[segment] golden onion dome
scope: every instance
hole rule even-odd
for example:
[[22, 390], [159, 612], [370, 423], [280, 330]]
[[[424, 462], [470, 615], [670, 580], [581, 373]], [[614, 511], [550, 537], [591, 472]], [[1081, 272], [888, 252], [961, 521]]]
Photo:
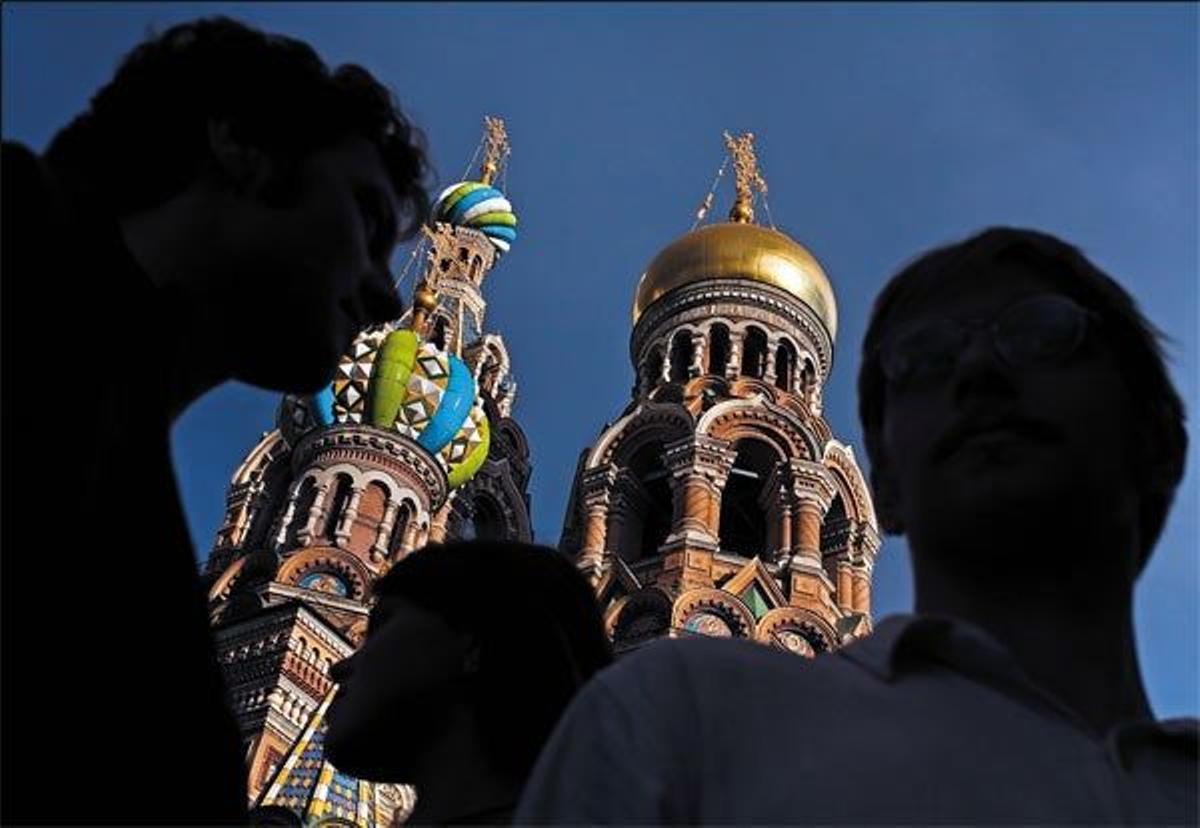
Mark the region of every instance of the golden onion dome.
[[743, 279], [772, 285], [789, 293], [810, 308], [824, 324], [832, 340], [836, 334], [837, 318], [836, 302], [830, 282], [819, 262], [805, 247], [779, 231], [749, 223], [729, 222], [706, 225], [685, 235], [670, 244], [653, 259], [640, 280], [633, 308], [633, 320], [635, 324], [645, 310], [666, 294], [687, 284], [716, 279]]

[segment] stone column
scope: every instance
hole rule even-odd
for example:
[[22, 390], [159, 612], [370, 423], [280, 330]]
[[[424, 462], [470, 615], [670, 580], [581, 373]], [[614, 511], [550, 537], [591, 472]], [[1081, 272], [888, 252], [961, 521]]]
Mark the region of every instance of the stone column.
[[852, 544], [854, 563], [851, 572], [851, 609], [869, 615], [871, 599], [871, 583], [874, 561], [882, 542], [880, 537], [873, 527], [866, 523], [860, 523], [853, 534]]
[[804, 460], [792, 460], [790, 464], [792, 504], [792, 535], [793, 553], [789, 562], [789, 604], [814, 611], [832, 623], [835, 619], [829, 616], [831, 605], [835, 603], [836, 587], [823, 567], [820, 548], [821, 522], [836, 493], [836, 487], [827, 469], [820, 463]]
[[411, 552], [416, 548], [420, 525], [418, 516], [415, 512], [409, 516], [408, 524], [406, 524], [400, 547], [398, 551], [397, 559], [401, 558]]
[[688, 373], [689, 378], [697, 377], [704, 374], [705, 342], [705, 337], [702, 332], [696, 331], [691, 334], [693, 351], [692, 360]]
[[360, 502], [364, 487], [360, 485], [354, 485], [351, 489], [351, 494], [345, 509], [335, 533], [335, 545], [344, 546], [348, 544], [352, 528], [357, 516]]
[[712, 520], [713, 511], [719, 511], [719, 490], [715, 482], [724, 480], [735, 456], [725, 441], [697, 436], [666, 446], [664, 460], [670, 472], [674, 492], [672, 530], [668, 540], [690, 535], [712, 542], [716, 541], [716, 521]]
[[310, 544], [319, 531], [327, 516], [327, 506], [326, 502], [333, 483], [332, 478], [325, 478], [317, 485], [314, 500], [305, 525], [298, 536], [298, 540], [305, 545]]
[[426, 543], [441, 543], [445, 541], [448, 533], [450, 515], [454, 507], [455, 492], [452, 492], [450, 497], [433, 516], [429, 528]]
[[580, 484], [580, 505], [584, 520], [583, 542], [577, 562], [578, 568], [595, 583], [599, 580], [603, 567], [606, 546], [608, 513], [617, 471], [609, 464], [584, 471]]
[[836, 585], [836, 602], [839, 608], [845, 611], [852, 611], [854, 607], [853, 594], [853, 565], [847, 560], [839, 560], [836, 569], [837, 580]]
[[820, 540], [822, 520], [837, 493], [836, 487], [823, 463], [794, 459], [791, 463], [792, 483], [792, 493], [794, 498], [792, 538], [794, 554], [812, 565], [821, 566]]
[[730, 330], [729, 341], [730, 339], [729, 358], [725, 371], [726, 378], [731, 380], [737, 378], [740, 373], [741, 367], [741, 355], [743, 346], [744, 332], [737, 330]]
[[375, 540], [370, 551], [370, 556], [373, 561], [380, 562], [386, 559], [387, 553], [387, 544], [390, 537], [399, 508], [399, 502], [390, 499], [386, 505], [383, 517], [377, 529]]
[[671, 474], [673, 509], [672, 529], [664, 544], [663, 568], [657, 581], [661, 587], [670, 590], [712, 585], [712, 557], [719, 549], [719, 541], [716, 533], [719, 516], [719, 481], [724, 481], [735, 456], [727, 441], [700, 436], [691, 436], [665, 447], [664, 462]]
[[778, 342], [768, 339], [765, 357], [765, 363], [762, 378], [764, 382], [771, 383], [775, 380], [775, 361]]
[[275, 546], [278, 551], [286, 542], [288, 529], [294, 516], [300, 489], [303, 482], [303, 477], [294, 481], [290, 488], [288, 498], [288, 504], [280, 520], [275, 537]]

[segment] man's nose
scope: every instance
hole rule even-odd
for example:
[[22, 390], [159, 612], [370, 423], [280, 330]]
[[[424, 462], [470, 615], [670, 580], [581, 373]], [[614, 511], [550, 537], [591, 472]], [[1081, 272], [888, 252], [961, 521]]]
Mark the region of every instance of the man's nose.
[[1010, 367], [1002, 359], [994, 346], [990, 332], [985, 328], [976, 328], [971, 331], [963, 350], [959, 353], [951, 379], [955, 399], [961, 401], [966, 397], [980, 395], [1007, 396], [1015, 392]]

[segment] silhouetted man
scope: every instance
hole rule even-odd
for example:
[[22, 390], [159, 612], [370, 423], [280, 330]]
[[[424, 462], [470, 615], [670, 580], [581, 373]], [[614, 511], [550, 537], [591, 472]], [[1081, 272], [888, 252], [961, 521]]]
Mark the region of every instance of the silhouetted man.
[[328, 712], [329, 727], [325, 740], [328, 758], [341, 770], [372, 780], [414, 784], [417, 792], [413, 824], [508, 824], [521, 790], [539, 752], [566, 705], [586, 680], [612, 660], [595, 594], [581, 574], [553, 549], [517, 543], [474, 541], [425, 547], [397, 564], [372, 587], [378, 601], [371, 614], [369, 634], [361, 649], [330, 671], [340, 688]]
[[41, 159], [19, 145], [3, 145], [4, 422], [3, 685], [3, 805], [5, 822], [239, 822], [246, 817], [244, 746], [225, 702], [193, 554], [169, 461], [170, 423], [197, 397], [230, 378], [281, 391], [310, 393], [332, 378], [337, 359], [361, 326], [395, 317], [401, 309], [387, 267], [395, 243], [425, 219], [424, 154], [417, 135], [384, 88], [359, 66], [329, 70], [309, 46], [220, 18], [176, 26], [135, 48], [83, 113], [57, 135]]
[[891, 280], [875, 307], [864, 345], [860, 405], [878, 511], [886, 531], [907, 534], [913, 561], [917, 614], [886, 618], [868, 638], [810, 662], [743, 641], [691, 640], [652, 644], [597, 677], [578, 697], [544, 752], [518, 812], [518, 821], [926, 824], [1196, 823], [1197, 735], [1195, 719], [1155, 723], [1139, 677], [1131, 618], [1133, 588], [1164, 523], [1184, 462], [1183, 406], [1167, 375], [1154, 331], [1126, 292], [1067, 244], [1035, 231], [995, 229], [922, 256]]

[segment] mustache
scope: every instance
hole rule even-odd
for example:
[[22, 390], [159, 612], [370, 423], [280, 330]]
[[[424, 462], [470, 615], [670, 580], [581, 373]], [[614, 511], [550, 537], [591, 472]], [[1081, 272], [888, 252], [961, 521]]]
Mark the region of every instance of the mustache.
[[968, 439], [978, 433], [995, 430], [1004, 430], [1038, 442], [1051, 442], [1063, 438], [1060, 430], [1042, 421], [1011, 414], [969, 417], [956, 422], [934, 445], [933, 458], [938, 461], [944, 459], [955, 451]]

